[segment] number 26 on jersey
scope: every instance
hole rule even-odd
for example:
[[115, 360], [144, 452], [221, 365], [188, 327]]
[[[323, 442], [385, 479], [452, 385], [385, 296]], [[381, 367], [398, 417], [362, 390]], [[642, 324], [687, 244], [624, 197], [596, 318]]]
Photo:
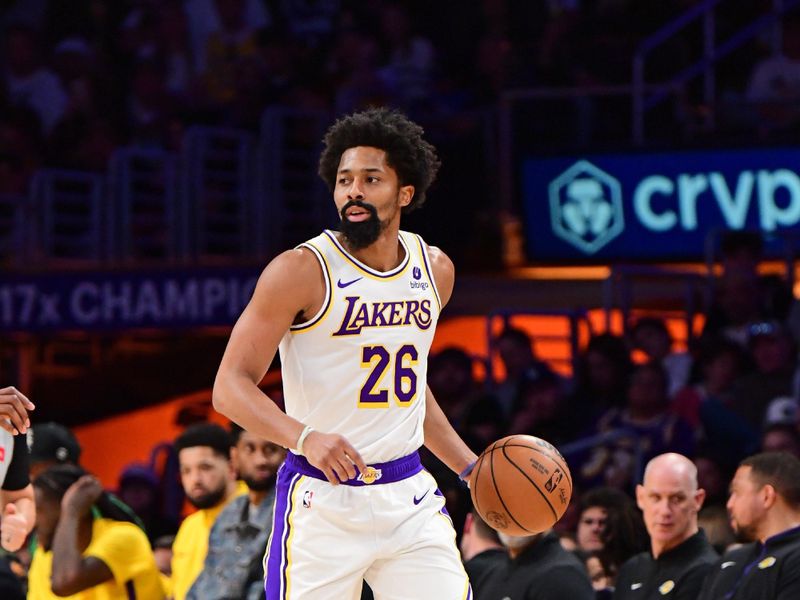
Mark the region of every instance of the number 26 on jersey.
[[[388, 408], [390, 404], [390, 389], [396, 404], [401, 407], [408, 407], [415, 397], [417, 390], [417, 375], [413, 368], [418, 362], [418, 352], [415, 346], [408, 344], [401, 346], [393, 355], [386, 347], [379, 345], [362, 346], [361, 367], [370, 371], [360, 391], [358, 404], [359, 408]], [[391, 378], [388, 382], [384, 382], [387, 372], [391, 372]]]

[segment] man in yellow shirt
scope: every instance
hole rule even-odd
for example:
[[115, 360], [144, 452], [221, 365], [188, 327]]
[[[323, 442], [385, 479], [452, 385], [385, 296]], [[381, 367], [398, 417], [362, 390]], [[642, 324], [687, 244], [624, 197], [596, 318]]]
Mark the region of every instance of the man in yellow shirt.
[[77, 600], [127, 600], [131, 598], [162, 600], [165, 596], [150, 544], [144, 531], [132, 522], [132, 514], [124, 509], [103, 491], [99, 481], [80, 467], [66, 464], [52, 467], [42, 472], [33, 482], [37, 511], [36, 525], [39, 545], [34, 554], [28, 577], [29, 585], [28, 600], [50, 600], [67, 597]]
[[172, 588], [174, 600], [183, 600], [192, 584], [202, 570], [208, 547], [209, 534], [214, 521], [227, 503], [244, 490], [239, 490], [230, 456], [231, 440], [230, 434], [221, 426], [210, 423], [199, 423], [188, 428], [175, 440], [175, 448], [178, 454], [182, 485], [187, 499], [197, 510], [183, 521], [176, 536], [173, 546], [172, 571]]

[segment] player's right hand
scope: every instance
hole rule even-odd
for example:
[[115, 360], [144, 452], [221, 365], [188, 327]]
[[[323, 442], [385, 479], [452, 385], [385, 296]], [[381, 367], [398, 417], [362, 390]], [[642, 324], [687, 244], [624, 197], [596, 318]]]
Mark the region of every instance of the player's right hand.
[[312, 430], [303, 443], [303, 454], [311, 465], [321, 470], [331, 484], [335, 485], [356, 477], [359, 472], [364, 472], [367, 466], [361, 456], [344, 436], [337, 434], [330, 434]]
[[35, 406], [28, 398], [13, 386], [0, 389], [0, 428], [4, 429], [13, 435], [20, 433], [26, 433], [31, 424], [28, 415], [28, 411], [34, 410]]

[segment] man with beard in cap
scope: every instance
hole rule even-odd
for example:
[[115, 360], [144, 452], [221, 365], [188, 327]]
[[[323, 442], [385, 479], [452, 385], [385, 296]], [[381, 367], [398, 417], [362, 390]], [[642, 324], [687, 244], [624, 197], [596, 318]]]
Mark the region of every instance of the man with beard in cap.
[[704, 583], [700, 599], [705, 600], [725, 599], [730, 600], [787, 600], [800, 598], [800, 460], [791, 454], [783, 452], [758, 454], [742, 461], [731, 483], [727, 506], [733, 528], [739, 538], [748, 543], [725, 554], [712, 569]]
[[231, 442], [229, 433], [219, 425], [210, 423], [198, 423], [187, 428], [175, 441], [175, 449], [178, 455], [182, 485], [188, 501], [198, 510], [184, 519], [178, 531], [173, 546], [172, 571], [172, 590], [174, 600], [184, 600], [189, 589], [202, 570], [207, 551], [209, 532], [215, 520], [224, 507], [237, 495], [236, 475], [230, 457]]
[[208, 543], [208, 550], [203, 569], [187, 594], [187, 600], [256, 600], [264, 597], [262, 561], [270, 533], [277, 471], [285, 456], [285, 450], [281, 447], [242, 429], [237, 424], [231, 424], [232, 447], [232, 458], [240, 479], [247, 483], [249, 494], [238, 496], [223, 509], [212, 526]]

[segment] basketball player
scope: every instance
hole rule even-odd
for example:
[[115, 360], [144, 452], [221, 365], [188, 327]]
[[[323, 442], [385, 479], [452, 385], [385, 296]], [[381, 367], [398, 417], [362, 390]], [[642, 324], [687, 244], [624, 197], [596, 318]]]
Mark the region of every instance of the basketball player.
[[[437, 319], [453, 288], [454, 268], [448, 257], [416, 235], [399, 230], [401, 215], [420, 206], [440, 164], [433, 147], [422, 138], [422, 129], [397, 112], [377, 108], [339, 119], [327, 133], [318, 171], [331, 190], [341, 219], [340, 232], [327, 231], [274, 259], [262, 273], [252, 299], [235, 326], [214, 383], [214, 407], [247, 430], [290, 449], [278, 477], [273, 527], [265, 561], [265, 584], [267, 600], [358, 599], [363, 579], [369, 583], [377, 600], [420, 598], [451, 600], [470, 598], [472, 593], [455, 544], [455, 534], [434, 478], [422, 469], [417, 451], [423, 443], [446, 465], [465, 480], [477, 457], [453, 430], [426, 384], [427, 358]], [[286, 406], [285, 414], [257, 387], [279, 348]]]
[[14, 552], [22, 546], [35, 521], [35, 510], [33, 489], [30, 483], [28, 469], [29, 461], [26, 435], [30, 422], [27, 412], [35, 408], [28, 398], [14, 387], [0, 388], [0, 505], [3, 511], [0, 523], [0, 546], [7, 551]]
[[[31, 424], [27, 413], [35, 408], [28, 398], [13, 386], [0, 389], [0, 509], [2, 513], [0, 520], [0, 547], [7, 552], [14, 552], [21, 549], [36, 520], [33, 488], [29, 479], [29, 460], [26, 433]], [[7, 558], [3, 555], [0, 559], [0, 597], [10, 599], [23, 598], [23, 590], [18, 579], [12, 572]]]

